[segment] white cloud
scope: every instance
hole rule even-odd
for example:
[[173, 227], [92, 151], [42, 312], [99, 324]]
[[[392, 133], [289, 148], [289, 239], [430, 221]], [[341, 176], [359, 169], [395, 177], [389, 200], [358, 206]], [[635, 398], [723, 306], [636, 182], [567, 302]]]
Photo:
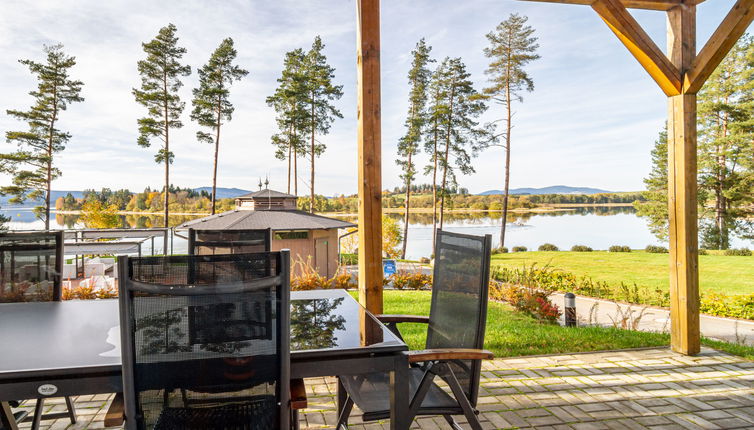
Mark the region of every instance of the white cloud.
[[[35, 82], [16, 58], [41, 58], [41, 45], [61, 42], [79, 60], [71, 75], [84, 81], [84, 103], [71, 106], [59, 124], [74, 136], [58, 163], [64, 174], [54, 185], [55, 189], [112, 188], [140, 189], [161, 184], [163, 171], [153, 160], [154, 150], [136, 147], [136, 119], [145, 113], [130, 93], [139, 82], [135, 63], [144, 56], [140, 44], [154, 37], [158, 29], [170, 22], [177, 25], [182, 45], [189, 49], [185, 59], [195, 71], [224, 37], [234, 37], [240, 62], [251, 74], [233, 88], [234, 121], [225, 127], [220, 153], [219, 186], [253, 188], [259, 177], [270, 175], [274, 188], [285, 189], [286, 163], [276, 160], [268, 138], [275, 132], [274, 113], [264, 102], [275, 87], [285, 51], [310, 45], [315, 35], [321, 35], [327, 46], [326, 52], [345, 94], [338, 104], [344, 116], [322, 140], [329, 148], [317, 162], [317, 191], [324, 194], [351, 193], [356, 189], [355, 6], [353, 0], [287, 1], [240, 0], [217, 2], [206, 0], [168, 1], [126, 0], [35, 1], [5, 0], [0, 18], [0, 110], [0, 132], [24, 126], [7, 116], [3, 110], [27, 108]], [[385, 188], [398, 185], [398, 170], [394, 163], [396, 143], [402, 133], [407, 94], [406, 73], [411, 61], [409, 53], [418, 39], [425, 36], [436, 58], [462, 56], [479, 87], [484, 85], [486, 34], [511, 12], [526, 14], [537, 31], [542, 59], [530, 67], [537, 87], [516, 110], [512, 181], [514, 186], [542, 186], [557, 183], [625, 190], [640, 188], [649, 166], [649, 150], [665, 119], [665, 100], [655, 85], [588, 7], [488, 0], [460, 2], [448, 0], [385, 0], [382, 4], [382, 92], [383, 179]], [[181, 94], [187, 104], [183, 129], [174, 132], [171, 144], [177, 159], [171, 170], [173, 183], [183, 186], [207, 186], [211, 177], [211, 146], [195, 142], [196, 125], [189, 120], [190, 90], [196, 83], [196, 74], [186, 79]], [[460, 178], [461, 185], [475, 191], [501, 187], [502, 151], [491, 150], [476, 161], [476, 175]], [[709, 1], [699, 8], [699, 37], [707, 37], [725, 12], [725, 5]], [[664, 17], [658, 13], [637, 13], [638, 18], [658, 42], [664, 38]], [[492, 106], [485, 120], [499, 118], [500, 107]], [[300, 178], [309, 178], [305, 160], [299, 160]], [[0, 143], [2, 152], [13, 149], [9, 144]]]

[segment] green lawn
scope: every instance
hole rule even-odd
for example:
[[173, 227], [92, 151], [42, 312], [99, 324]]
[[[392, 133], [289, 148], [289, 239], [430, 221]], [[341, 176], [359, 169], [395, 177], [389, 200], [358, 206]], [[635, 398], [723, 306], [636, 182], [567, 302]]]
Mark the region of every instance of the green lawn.
[[[668, 288], [669, 254], [653, 254], [642, 251], [635, 251], [628, 253], [610, 253], [605, 251], [585, 252], [556, 251], [552, 252], [536, 252], [497, 254], [492, 257], [493, 265], [502, 265], [512, 268], [518, 268], [535, 264], [540, 267], [546, 265], [581, 276], [586, 275], [597, 281], [601, 281], [617, 286], [622, 282], [652, 288]], [[702, 292], [716, 292], [730, 294], [754, 294], [754, 257], [713, 255], [700, 255], [699, 260], [700, 284]]]
[[[592, 351], [657, 346], [665, 346], [669, 344], [669, 336], [664, 334], [628, 331], [595, 327], [567, 328], [556, 325], [542, 324], [530, 317], [514, 311], [509, 305], [503, 303], [489, 302], [485, 347], [499, 357]], [[391, 314], [408, 314], [429, 315], [431, 293], [426, 291], [384, 291], [384, 312]], [[426, 335], [426, 324], [402, 324], [398, 326], [411, 349], [423, 349]]]
[[[586, 327], [568, 328], [557, 325], [541, 324], [533, 318], [515, 311], [506, 303], [490, 302], [488, 311], [485, 348], [493, 352], [497, 358], [503, 357], [548, 354], [583, 352], [670, 345], [669, 335], [660, 333], [640, 332], [598, 327]], [[429, 315], [431, 293], [427, 291], [384, 291], [384, 313], [389, 314], [404, 314]], [[401, 324], [399, 327], [411, 350], [423, 349], [425, 345], [426, 324]], [[754, 360], [754, 348], [716, 341], [703, 338], [702, 343], [707, 346], [749, 359]], [[355, 291], [350, 291], [355, 298], [359, 294]]]

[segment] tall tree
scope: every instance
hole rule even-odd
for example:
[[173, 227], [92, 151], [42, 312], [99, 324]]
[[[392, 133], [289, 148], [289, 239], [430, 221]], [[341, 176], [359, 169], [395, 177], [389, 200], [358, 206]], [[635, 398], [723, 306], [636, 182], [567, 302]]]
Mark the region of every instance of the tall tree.
[[651, 152], [651, 157], [652, 163], [649, 175], [643, 180], [647, 191], [642, 192], [645, 201], [635, 201], [634, 206], [637, 210], [637, 215], [647, 218], [650, 231], [661, 241], [667, 241], [668, 237], [668, 207], [667, 196], [668, 176], [667, 172], [668, 162], [668, 154], [667, 127], [660, 132]]
[[307, 127], [306, 119], [307, 115], [306, 98], [308, 93], [306, 87], [306, 78], [304, 71], [306, 55], [301, 48], [286, 53], [281, 77], [277, 79], [279, 85], [273, 94], [266, 99], [267, 104], [275, 109], [277, 115], [276, 120], [279, 132], [272, 136], [272, 143], [276, 147], [275, 156], [281, 160], [287, 160], [288, 164], [287, 181], [287, 192], [291, 194], [291, 178], [293, 174], [293, 193], [297, 195], [298, 178], [297, 161], [299, 154], [305, 153], [304, 131]]
[[500, 23], [495, 30], [486, 35], [490, 45], [484, 49], [484, 55], [492, 60], [485, 72], [489, 78], [490, 86], [483, 89], [483, 95], [504, 107], [504, 130], [502, 134], [505, 157], [504, 191], [503, 200], [503, 213], [500, 237], [500, 247], [504, 246], [509, 195], [511, 148], [512, 113], [512, 105], [514, 101], [523, 102], [522, 92], [532, 92], [534, 88], [533, 81], [525, 69], [530, 62], [540, 58], [536, 52], [539, 47], [537, 43], [537, 38], [533, 36], [535, 30], [527, 24], [528, 18], [517, 14], [511, 14], [508, 19]]
[[307, 96], [306, 103], [308, 107], [308, 116], [307, 121], [309, 125], [308, 130], [310, 142], [307, 155], [310, 159], [310, 212], [314, 212], [315, 192], [315, 158], [320, 156], [326, 150], [326, 145], [316, 140], [317, 133], [324, 135], [328, 134], [331, 125], [335, 118], [343, 118], [341, 113], [332, 103], [343, 96], [342, 85], [334, 85], [333, 82], [335, 69], [327, 63], [327, 59], [323, 52], [324, 48], [321, 38], [316, 36], [311, 48], [306, 54], [305, 69]]
[[444, 140], [440, 165], [442, 172], [439, 229], [443, 228], [445, 202], [448, 195], [449, 185], [457, 186], [456, 169], [463, 174], [470, 174], [475, 172], [470, 159], [489, 143], [489, 129], [485, 127], [480, 127], [477, 119], [488, 109], [480, 95], [475, 89], [464, 64], [459, 57], [445, 60], [441, 67], [443, 72], [439, 75], [440, 85], [445, 87], [445, 103], [444, 115], [439, 119], [445, 130], [443, 136]]
[[422, 37], [412, 52], [412, 66], [408, 74], [409, 85], [410, 85], [408, 114], [405, 122], [406, 133], [398, 142], [398, 154], [400, 158], [396, 161], [402, 170], [401, 178], [405, 185], [405, 208], [403, 232], [403, 241], [401, 253], [401, 258], [405, 259], [407, 242], [410, 208], [411, 185], [416, 173], [415, 163], [413, 157], [418, 152], [422, 137], [422, 133], [427, 120], [427, 114], [426, 110], [428, 85], [431, 77], [431, 72], [427, 66], [433, 60], [429, 58], [431, 49]]
[[234, 64], [237, 54], [232, 38], [226, 38], [212, 54], [207, 64], [198, 70], [199, 78], [199, 86], [193, 90], [193, 110], [191, 114], [191, 119], [197, 121], [199, 125], [211, 129], [215, 135], [199, 130], [196, 135], [199, 142], [214, 143], [214, 153], [211, 204], [210, 210], [211, 214], [215, 214], [218, 155], [220, 140], [220, 133], [223, 122], [230, 122], [235, 108], [229, 100], [230, 86], [235, 82], [248, 75], [248, 71]]
[[[147, 116], [138, 119], [139, 133], [137, 144], [142, 147], [151, 147], [151, 138], [157, 138], [163, 144], [154, 157], [156, 164], [165, 163], [164, 205], [164, 228], [168, 227], [170, 183], [169, 178], [169, 167], [175, 156], [170, 150], [170, 129], [182, 128], [180, 117], [186, 104], [181, 101], [178, 91], [182, 86], [181, 77], [190, 75], [191, 71], [190, 66], [181, 64], [180, 60], [186, 52], [185, 48], [178, 46], [177, 27], [170, 24], [160, 29], [158, 34], [152, 41], [141, 44], [148, 57], [136, 63], [141, 79], [141, 89], [134, 88], [132, 92], [137, 102], [147, 108]], [[167, 252], [167, 236], [165, 242], [165, 252]]]
[[446, 57], [444, 61], [439, 65], [432, 74], [429, 85], [429, 104], [427, 110], [427, 114], [426, 125], [424, 135], [424, 147], [425, 151], [430, 157], [429, 164], [425, 166], [425, 174], [432, 173], [432, 183], [431, 187], [432, 199], [432, 207], [433, 211], [432, 216], [433, 231], [432, 238], [432, 249], [434, 249], [438, 218], [437, 213], [438, 190], [437, 185], [440, 162], [442, 156], [441, 145], [446, 128], [443, 125], [443, 118], [447, 115], [448, 106], [446, 102], [447, 94], [447, 90], [444, 79], [449, 59]]
[[29, 93], [34, 99], [34, 103], [28, 111], [6, 110], [8, 115], [28, 124], [28, 131], [6, 131], [6, 139], [8, 143], [15, 143], [19, 146], [16, 152], [0, 155], [0, 163], [6, 166], [2, 168], [12, 174], [12, 185], [1, 187], [0, 193], [14, 195], [10, 202], [19, 203], [29, 199], [35, 200], [44, 199], [44, 205], [35, 208], [35, 214], [45, 222], [45, 229], [50, 229], [51, 183], [62, 174], [54, 164], [54, 156], [65, 148], [72, 135], [57, 128], [61, 113], [66, 110], [69, 103], [80, 102], [85, 100], [80, 96], [83, 82], [69, 78], [69, 70], [76, 65], [75, 57], [64, 54], [62, 43], [50, 46], [44, 46], [46, 61], [42, 63], [31, 60], [18, 60], [22, 64], [27, 66], [38, 82], [37, 89]]
[[752, 70], [754, 66], [751, 62], [751, 52], [754, 48], [754, 38], [745, 36], [735, 45], [709, 78], [699, 95], [699, 186], [704, 196], [709, 198], [712, 202], [702, 215], [710, 220], [702, 225], [702, 242], [707, 248], [726, 249], [730, 247], [730, 236], [736, 228], [737, 219], [745, 219], [748, 214], [747, 206], [754, 202], [753, 182], [745, 170], [748, 160], [752, 158], [752, 133], [750, 129], [751, 114], [747, 100], [753, 88], [750, 84]]

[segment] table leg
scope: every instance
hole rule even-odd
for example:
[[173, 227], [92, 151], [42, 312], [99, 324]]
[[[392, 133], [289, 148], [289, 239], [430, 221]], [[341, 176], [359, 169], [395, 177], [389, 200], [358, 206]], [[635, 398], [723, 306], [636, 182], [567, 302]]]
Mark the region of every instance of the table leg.
[[347, 394], [339, 376], [337, 379], [337, 408], [338, 416], [342, 412], [346, 402]]
[[0, 424], [3, 429], [14, 430], [18, 430], [18, 426], [9, 404], [6, 402], [0, 402]]
[[404, 353], [397, 353], [394, 359], [394, 370], [390, 372], [390, 406], [391, 410], [390, 425], [390, 430], [407, 430], [410, 426], [412, 420], [409, 416], [409, 395], [408, 372], [409, 368], [408, 361], [408, 356]]

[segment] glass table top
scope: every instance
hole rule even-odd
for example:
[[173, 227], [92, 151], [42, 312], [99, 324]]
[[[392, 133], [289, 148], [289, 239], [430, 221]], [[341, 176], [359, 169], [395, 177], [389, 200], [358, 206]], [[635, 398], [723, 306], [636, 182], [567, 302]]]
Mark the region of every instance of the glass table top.
[[291, 343], [292, 359], [297, 356], [336, 352], [342, 354], [350, 351], [355, 352], [370, 349], [385, 351], [407, 350], [406, 344], [378, 321], [344, 290], [314, 290], [291, 292]]

